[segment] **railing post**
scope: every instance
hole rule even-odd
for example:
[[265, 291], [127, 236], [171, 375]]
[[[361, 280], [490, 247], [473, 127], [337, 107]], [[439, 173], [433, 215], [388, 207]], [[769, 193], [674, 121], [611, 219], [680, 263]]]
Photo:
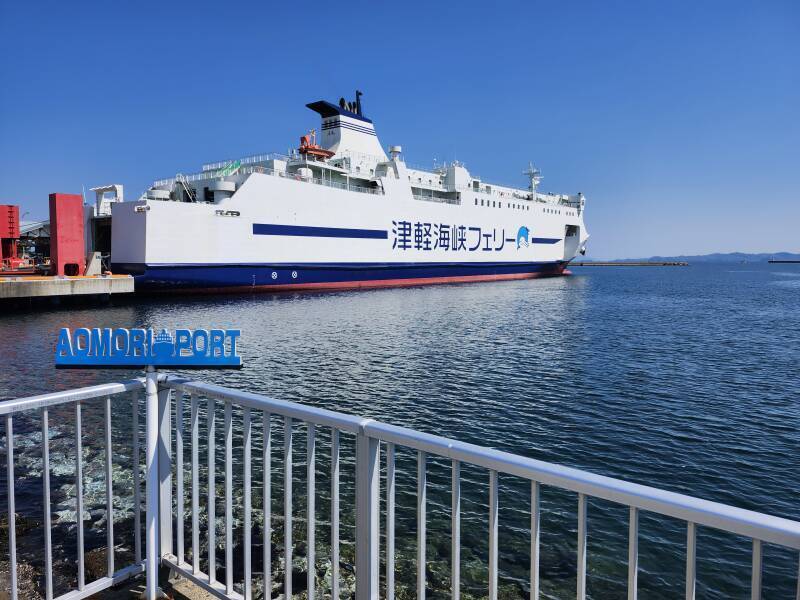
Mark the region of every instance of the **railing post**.
[[168, 554], [173, 554], [172, 517], [172, 488], [171, 465], [171, 435], [172, 431], [171, 408], [171, 389], [164, 387], [158, 390], [158, 462], [159, 484], [159, 514], [160, 518], [159, 533], [159, 558], [163, 557]]
[[146, 515], [146, 600], [155, 600], [157, 596], [158, 584], [158, 563], [159, 491], [158, 449], [159, 433], [158, 421], [159, 404], [157, 379], [158, 375], [153, 366], [148, 366], [146, 370]]
[[378, 597], [379, 581], [379, 525], [378, 518], [380, 477], [379, 462], [379, 441], [362, 433], [357, 434], [356, 447], [356, 600], [371, 600]]

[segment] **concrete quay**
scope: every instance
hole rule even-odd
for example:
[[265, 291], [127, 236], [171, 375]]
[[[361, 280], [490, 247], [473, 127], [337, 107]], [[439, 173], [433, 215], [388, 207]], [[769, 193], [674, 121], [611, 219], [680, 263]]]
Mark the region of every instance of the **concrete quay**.
[[134, 280], [132, 276], [126, 275], [108, 275], [106, 276], [78, 276], [74, 277], [60, 276], [36, 276], [0, 277], [0, 301], [71, 296], [106, 296], [114, 294], [121, 294], [134, 293]]

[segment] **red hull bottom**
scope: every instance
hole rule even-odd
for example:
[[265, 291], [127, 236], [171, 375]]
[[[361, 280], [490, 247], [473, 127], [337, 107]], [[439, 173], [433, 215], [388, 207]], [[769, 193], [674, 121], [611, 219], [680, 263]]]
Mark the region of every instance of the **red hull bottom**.
[[210, 294], [241, 293], [280, 293], [304, 291], [338, 291], [364, 289], [373, 289], [422, 286], [428, 285], [518, 280], [571, 275], [570, 271], [564, 270], [560, 272], [540, 273], [542, 272], [501, 274], [469, 275], [417, 278], [405, 278], [353, 281], [324, 282], [243, 286], [233, 286], [217, 287], [160, 289], [157, 293]]

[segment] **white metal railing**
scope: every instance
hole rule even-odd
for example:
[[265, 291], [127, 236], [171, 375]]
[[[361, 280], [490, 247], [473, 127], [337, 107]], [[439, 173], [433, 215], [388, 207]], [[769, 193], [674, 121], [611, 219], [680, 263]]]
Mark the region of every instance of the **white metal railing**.
[[234, 162], [238, 161], [242, 165], [250, 165], [268, 161], [269, 160], [280, 160], [289, 161], [289, 156], [278, 153], [266, 153], [246, 157], [239, 159], [233, 159], [211, 163], [203, 164], [201, 168], [203, 172], [218, 170], [225, 167]]
[[[48, 440], [48, 408], [71, 403], [75, 408], [77, 458], [76, 503], [81, 516], [83, 492], [81, 466], [81, 404], [101, 398], [105, 409], [106, 492], [108, 563], [106, 576], [88, 584], [83, 580], [82, 519], [78, 519], [78, 588], [58, 597], [63, 600], [86, 597], [145, 570], [147, 577], [147, 598], [155, 598], [158, 566], [164, 566], [222, 599], [251, 599], [254, 594], [252, 556], [252, 453], [254, 432], [261, 431], [263, 520], [263, 590], [272, 590], [271, 514], [272, 431], [276, 425], [283, 428], [283, 516], [284, 540], [284, 599], [292, 596], [293, 530], [293, 440], [295, 424], [306, 425], [306, 493], [307, 597], [312, 600], [317, 596], [315, 521], [317, 430], [330, 429], [331, 561], [334, 566], [328, 596], [339, 598], [340, 434], [355, 437], [355, 474], [356, 598], [365, 600], [379, 597], [379, 533], [381, 444], [385, 447], [386, 480], [385, 517], [385, 598], [393, 600], [395, 591], [395, 529], [396, 449], [403, 446], [417, 454], [417, 598], [424, 599], [426, 590], [427, 466], [432, 455], [451, 460], [451, 586], [453, 599], [460, 594], [461, 510], [461, 466], [467, 464], [487, 469], [489, 492], [489, 599], [498, 598], [498, 553], [499, 475], [509, 475], [530, 481], [530, 598], [540, 598], [540, 490], [545, 485], [577, 494], [577, 599], [586, 599], [587, 568], [588, 498], [598, 498], [628, 507], [628, 599], [638, 598], [638, 527], [640, 510], [679, 519], [686, 523], [685, 598], [694, 600], [696, 581], [696, 538], [699, 527], [713, 528], [748, 538], [752, 542], [751, 599], [761, 598], [763, 544], [769, 543], [800, 551], [800, 522], [785, 519], [595, 474], [376, 421], [181, 378], [158, 376], [150, 370], [145, 378], [0, 403], [0, 415], [5, 419], [8, 478], [9, 547], [11, 571], [11, 599], [17, 599], [14, 487], [14, 417], [29, 411], [42, 411], [46, 587], [48, 600], [52, 598], [52, 547], [49, 535], [50, 516]], [[133, 391], [135, 408], [143, 386], [146, 392], [146, 560], [142, 562], [139, 529], [138, 435], [134, 437], [135, 564], [115, 571], [110, 436], [112, 402]], [[223, 427], [224, 458], [224, 581], [218, 580], [216, 492], [218, 466], [215, 443], [218, 424]], [[234, 556], [233, 448], [234, 410], [240, 423], [243, 494], [241, 507], [242, 545]], [[207, 532], [200, 531], [200, 413], [204, 404], [207, 436]], [[201, 537], [207, 539], [206, 572], [202, 572]], [[186, 448], [191, 465], [190, 482], [184, 478]], [[241, 581], [233, 581], [235, 565], [243, 566]], [[186, 519], [192, 536], [185, 540]], [[253, 427], [260, 416], [261, 428]], [[221, 404], [224, 417], [217, 416]], [[133, 412], [135, 426], [139, 410]]]
[[[380, 195], [384, 193], [382, 188], [377, 187], [373, 188], [332, 181], [332, 180], [302, 176], [298, 173], [290, 173], [285, 171], [272, 169], [266, 167], [256, 165], [241, 167], [236, 174], [244, 174], [259, 173], [333, 188], [361, 193]], [[216, 179], [220, 178], [211, 171], [188, 175], [180, 175], [174, 178], [156, 181], [153, 184], [153, 188], [173, 184], [177, 181], [188, 183], [196, 181]]]
[[[75, 483], [77, 530], [76, 540], [77, 556], [77, 584], [75, 589], [59, 596], [59, 600], [75, 600], [93, 595], [145, 570], [142, 558], [140, 526], [139, 469], [133, 469], [135, 539], [134, 564], [119, 569], [115, 568], [112, 469], [111, 422], [112, 397], [116, 400], [121, 396], [131, 398], [129, 393], [144, 389], [144, 380], [133, 380], [120, 383], [107, 384], [9, 401], [0, 403], [0, 416], [5, 420], [8, 518], [8, 538], [10, 573], [8, 585], [12, 600], [18, 599], [16, 526], [15, 528], [14, 416], [36, 411], [41, 413], [42, 451], [43, 509], [45, 600], [53, 600], [53, 551], [51, 535], [51, 504], [49, 438], [49, 410], [54, 407], [69, 404], [74, 405], [76, 474]], [[82, 406], [85, 401], [102, 399], [104, 407], [104, 423], [103, 439], [105, 459], [107, 544], [107, 564], [106, 575], [90, 583], [85, 582], [84, 529], [83, 517], [84, 511]], [[133, 395], [134, 430], [136, 430], [138, 415], [138, 395]], [[138, 435], [133, 439], [133, 454], [138, 457]]]
[[[170, 185], [180, 180], [188, 182], [218, 178], [216, 172], [236, 161], [243, 165], [255, 165], [271, 160], [279, 160], [290, 161], [292, 157], [278, 153], [266, 153], [240, 158], [203, 164], [199, 173], [158, 180], [153, 183], [153, 187]], [[497, 184], [490, 184], [488, 189], [482, 185], [478, 190], [471, 185], [454, 187], [455, 191], [478, 193], [486, 195], [496, 195], [517, 200], [531, 200], [531, 192], [511, 186], [504, 186]], [[536, 201], [576, 208], [581, 212], [581, 201], [572, 201], [567, 195], [548, 193], [536, 193]], [[384, 162], [383, 158], [377, 156], [351, 151], [345, 151], [336, 158], [364, 162]], [[446, 164], [434, 164], [433, 168], [405, 165], [408, 169], [440, 177], [446, 173]], [[340, 188], [367, 193], [382, 193], [372, 188], [352, 186]], [[341, 184], [331, 182], [326, 180], [304, 179], [311, 182], [338, 188]], [[285, 176], [285, 172], [263, 168], [260, 172], [274, 175]], [[429, 188], [447, 191], [447, 187], [424, 184]], [[417, 199], [425, 199], [420, 195]], [[444, 200], [448, 203], [456, 203], [450, 201]], [[244, 172], [243, 168], [238, 172]]]
[[210, 172], [204, 172], [187, 175], [179, 174], [172, 178], [163, 179], [154, 181], [152, 188], [155, 188], [163, 186], [172, 185], [178, 181], [182, 181], [188, 183], [195, 181], [217, 179], [216, 173]]
[[298, 181], [306, 182], [342, 190], [352, 191], [369, 194], [382, 195], [384, 190], [378, 187], [373, 188], [355, 185], [348, 183], [338, 182], [322, 178], [302, 177], [298, 172], [291, 173], [259, 166], [252, 166], [241, 169], [240, 172], [245, 173], [260, 173]]
[[454, 198], [449, 198], [429, 195], [419, 194], [412, 194], [413, 198], [417, 200], [442, 203], [456, 205], [461, 205], [461, 200]]

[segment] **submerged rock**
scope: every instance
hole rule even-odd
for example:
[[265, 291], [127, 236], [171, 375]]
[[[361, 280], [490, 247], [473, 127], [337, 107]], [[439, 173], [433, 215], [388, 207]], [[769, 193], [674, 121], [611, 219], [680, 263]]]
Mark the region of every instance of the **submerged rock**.
[[[27, 531], [40, 527], [41, 523], [35, 519], [27, 518], [15, 512], [15, 530], [17, 539]], [[3, 513], [0, 517], [0, 553], [8, 554], [8, 545], [9, 525], [7, 513]]]
[[87, 552], [84, 556], [85, 572], [87, 581], [92, 581], [107, 576], [107, 555], [106, 548], [98, 548]]
[[[38, 573], [32, 566], [26, 563], [17, 563], [17, 570], [18, 598], [28, 600], [39, 600], [44, 597], [40, 593], [38, 587]], [[0, 561], [0, 600], [10, 600], [10, 564], [6, 561]]]

